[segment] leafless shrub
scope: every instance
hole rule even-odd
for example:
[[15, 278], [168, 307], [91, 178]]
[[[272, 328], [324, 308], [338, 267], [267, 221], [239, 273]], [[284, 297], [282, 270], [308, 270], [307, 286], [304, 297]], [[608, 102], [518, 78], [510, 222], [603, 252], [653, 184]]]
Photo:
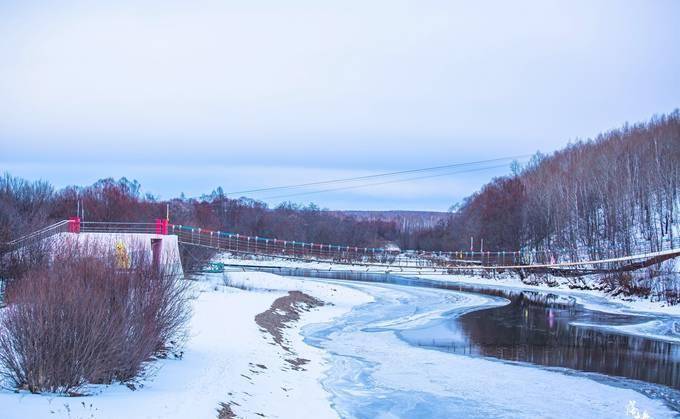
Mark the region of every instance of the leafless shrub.
[[605, 275], [601, 278], [600, 282], [605, 286], [605, 290], [613, 293], [614, 295], [635, 296], [649, 297], [652, 293], [651, 281], [646, 280], [639, 275], [637, 276], [630, 272], [617, 272]]
[[216, 251], [212, 249], [180, 244], [179, 248], [181, 263], [186, 273], [194, 273], [204, 267], [214, 258], [217, 253]]
[[0, 281], [4, 280], [7, 281], [21, 277], [34, 267], [45, 263], [47, 256], [47, 244], [43, 241], [38, 241], [24, 246], [19, 249], [9, 249], [5, 252], [1, 252], [6, 249], [0, 249]]
[[30, 270], [20, 278], [8, 284], [5, 299], [8, 306], [0, 312], [0, 376], [13, 386], [33, 392], [78, 392], [86, 383], [110, 383], [117, 380], [127, 381], [141, 374], [147, 362], [167, 351], [171, 340], [181, 332], [189, 316], [185, 284], [176, 274], [153, 267], [147, 252], [140, 248], [131, 248], [129, 267], [121, 268], [115, 254], [95, 245], [67, 243], [54, 251], [52, 260], [47, 266]]

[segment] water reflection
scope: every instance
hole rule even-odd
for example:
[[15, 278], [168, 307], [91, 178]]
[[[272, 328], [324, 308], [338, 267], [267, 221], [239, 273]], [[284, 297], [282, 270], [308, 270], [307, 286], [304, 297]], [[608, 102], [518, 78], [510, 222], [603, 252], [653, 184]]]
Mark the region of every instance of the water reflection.
[[553, 294], [537, 292], [496, 290], [463, 286], [449, 288], [498, 296], [511, 300], [510, 304], [486, 310], [480, 310], [444, 320], [444, 326], [450, 333], [438, 333], [438, 338], [432, 338], [427, 328], [403, 332], [402, 336], [413, 343], [425, 346], [432, 346], [451, 351], [510, 360], [624, 377], [680, 388], [680, 344], [631, 335], [627, 335], [570, 324], [574, 322], [595, 324], [622, 325], [634, 324], [649, 320], [643, 317], [599, 312], [585, 309], [573, 300]]
[[263, 270], [283, 275], [393, 283], [403, 285], [441, 288], [481, 294], [509, 300], [509, 304], [462, 314], [452, 313], [449, 317], [435, 321], [425, 327], [397, 332], [399, 336], [413, 344], [452, 352], [524, 362], [545, 366], [565, 368], [639, 380], [680, 389], [680, 344], [659, 340], [569, 324], [574, 322], [604, 325], [629, 325], [650, 321], [652, 317], [605, 313], [586, 309], [572, 298], [545, 292], [522, 291], [458, 284], [448, 284], [424, 279], [399, 277], [385, 274], [297, 269], [264, 268]]

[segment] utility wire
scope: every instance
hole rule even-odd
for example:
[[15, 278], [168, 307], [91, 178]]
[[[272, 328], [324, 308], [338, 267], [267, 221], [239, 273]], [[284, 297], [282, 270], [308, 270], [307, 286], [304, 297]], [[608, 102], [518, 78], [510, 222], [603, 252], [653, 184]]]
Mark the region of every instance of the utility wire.
[[444, 173], [402, 179], [380, 182], [364, 184], [335, 188], [313, 191], [295, 193], [264, 197], [259, 199], [263, 200], [284, 198], [296, 196], [316, 194], [330, 192], [352, 189], [374, 186], [411, 181], [429, 178], [454, 175], [455, 174], [465, 173], [488, 170], [497, 168], [506, 167], [506, 163], [505, 164], [497, 165], [479, 168], [475, 168]]
[[[423, 168], [400, 171], [383, 173], [356, 177], [344, 178], [313, 182], [280, 186], [259, 188], [253, 189], [229, 192], [224, 194], [225, 196], [278, 190], [287, 189], [291, 189], [328, 184], [357, 181], [406, 174], [433, 171], [461, 167], [470, 166], [487, 163], [509, 160], [526, 158], [532, 156], [528, 154], [522, 155], [510, 156], [470, 162], [457, 163], [446, 165]], [[200, 197], [203, 197], [208, 195], [204, 195]]]

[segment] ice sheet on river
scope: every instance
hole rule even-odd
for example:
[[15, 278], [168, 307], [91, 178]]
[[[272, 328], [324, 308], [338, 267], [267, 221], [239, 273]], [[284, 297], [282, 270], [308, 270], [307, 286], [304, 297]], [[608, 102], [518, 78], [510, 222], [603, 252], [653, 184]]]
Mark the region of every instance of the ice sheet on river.
[[543, 417], [560, 418], [586, 417], [613, 418], [628, 417], [627, 409], [631, 401], [655, 418], [674, 417], [673, 413], [659, 400], [652, 400], [633, 390], [610, 386], [579, 375], [565, 374], [538, 368], [459, 355], [412, 346], [398, 337], [397, 333], [407, 327], [416, 329], [429, 318], [438, 317], [447, 310], [468, 308], [480, 304], [497, 305], [500, 301], [490, 297], [414, 287], [402, 287], [386, 284], [344, 284], [372, 294], [376, 301], [357, 308], [332, 324], [308, 326], [304, 332], [309, 343], [329, 351], [330, 368], [322, 385], [331, 392], [334, 406], [341, 416], [362, 418], [391, 417], [423, 418], [440, 417], [484, 418], [488, 417], [529, 418]]

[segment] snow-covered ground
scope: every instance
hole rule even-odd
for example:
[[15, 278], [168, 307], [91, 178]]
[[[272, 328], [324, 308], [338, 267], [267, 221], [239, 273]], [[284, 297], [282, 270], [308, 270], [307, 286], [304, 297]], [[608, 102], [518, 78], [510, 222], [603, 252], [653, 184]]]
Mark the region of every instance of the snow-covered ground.
[[[329, 394], [318, 384], [325, 367], [323, 351], [303, 343], [299, 330], [303, 324], [324, 322], [370, 300], [366, 294], [349, 288], [309, 281], [294, 280], [265, 273], [230, 273], [231, 280], [256, 289], [251, 291], [222, 286], [222, 275], [211, 274], [194, 284], [193, 316], [182, 360], [158, 360], [154, 364], [155, 373], [144, 380], [135, 392], [123, 385], [94, 386], [90, 396], [76, 398], [50, 395], [37, 395], [24, 392], [0, 391], [0, 417], [4, 419], [75, 418], [215, 418], [220, 403], [236, 402], [230, 407], [238, 417], [258, 417], [259, 412], [267, 417], [304, 418], [308, 412], [314, 412], [315, 418], [338, 417], [329, 402]], [[273, 301], [292, 289], [298, 289], [331, 304], [302, 314], [301, 320], [287, 331], [291, 349], [300, 357], [310, 360], [303, 371], [292, 371], [281, 346], [271, 344], [272, 338], [261, 331], [254, 321], [256, 315], [268, 309]]]
[[[674, 417], [673, 413], [659, 400], [652, 400], [631, 389], [610, 386], [581, 375], [571, 375], [539, 368], [441, 352], [410, 345], [398, 336], [399, 331], [415, 328], [452, 310], [466, 311], [475, 307], [497, 305], [499, 300], [451, 291], [390, 285], [293, 278], [258, 272], [228, 272], [230, 287], [224, 287], [222, 274], [207, 274], [194, 284], [193, 314], [183, 358], [179, 360], [161, 360], [154, 363], [155, 373], [143, 380], [135, 392], [122, 385], [95, 386], [90, 396], [74, 398], [0, 390], [0, 418], [214, 418], [221, 403], [230, 403], [231, 410], [239, 417], [323, 418], [330, 417], [556, 417], [630, 417], [626, 410], [632, 402], [655, 418]], [[291, 356], [254, 322], [254, 317], [269, 308], [274, 300], [287, 294], [287, 290], [300, 290], [330, 304], [306, 312], [285, 334], [291, 349], [298, 357], [310, 360], [303, 371], [294, 370], [286, 360]], [[483, 281], [479, 278], [436, 277], [440, 280], [463, 281]], [[297, 264], [288, 262], [294, 266], [321, 268], [322, 264]], [[267, 263], [280, 266], [279, 260]], [[240, 261], [251, 265], [257, 261]], [[508, 280], [503, 285], [515, 286]]]

